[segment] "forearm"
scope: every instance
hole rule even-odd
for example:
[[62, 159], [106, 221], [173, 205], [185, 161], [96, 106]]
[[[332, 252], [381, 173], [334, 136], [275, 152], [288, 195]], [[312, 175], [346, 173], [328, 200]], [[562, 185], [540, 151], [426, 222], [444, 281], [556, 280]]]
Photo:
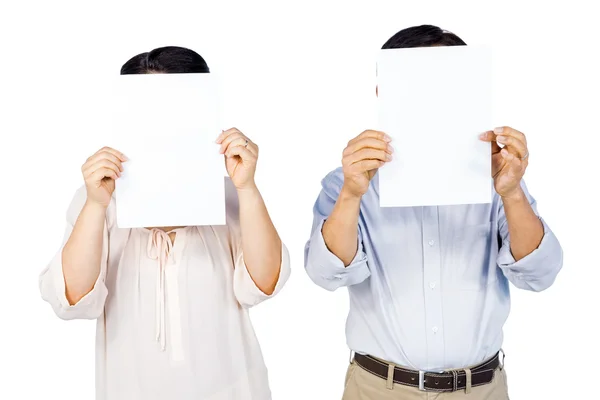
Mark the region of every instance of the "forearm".
[[503, 197], [504, 210], [507, 220], [510, 242], [510, 250], [515, 260], [517, 261], [525, 257], [538, 248], [543, 238], [544, 232], [543, 224], [533, 210], [523, 190], [520, 187], [517, 192], [509, 197]]
[[62, 251], [62, 267], [65, 280], [66, 297], [71, 305], [75, 304], [84, 296], [92, 290], [101, 270], [101, 263], [104, 225], [105, 225], [106, 210], [103, 206], [92, 203], [86, 203], [83, 208], [75, 224], [72, 232]]
[[254, 186], [248, 189], [238, 190], [240, 217], [240, 225], [242, 240], [242, 248], [246, 267], [253, 281], [262, 292], [269, 295], [274, 292], [279, 276], [282, 259], [282, 243], [269, 215], [263, 199], [258, 189]]
[[358, 248], [358, 222], [361, 198], [346, 192], [343, 187], [330, 215], [325, 222], [322, 229], [322, 233], [324, 241], [329, 251], [337, 256], [346, 266], [350, 265], [356, 255]]

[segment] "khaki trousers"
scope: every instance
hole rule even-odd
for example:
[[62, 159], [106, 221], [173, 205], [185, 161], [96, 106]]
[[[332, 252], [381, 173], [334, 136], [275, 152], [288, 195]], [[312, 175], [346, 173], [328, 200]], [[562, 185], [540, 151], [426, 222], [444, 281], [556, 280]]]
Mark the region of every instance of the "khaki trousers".
[[509, 400], [506, 373], [505, 369], [496, 369], [493, 380], [489, 384], [475, 387], [468, 393], [464, 390], [453, 392], [438, 393], [434, 392], [423, 392], [416, 388], [395, 383], [393, 383], [392, 388], [388, 389], [387, 381], [365, 370], [353, 361], [349, 367], [346, 375], [345, 388], [342, 400], [464, 400]]

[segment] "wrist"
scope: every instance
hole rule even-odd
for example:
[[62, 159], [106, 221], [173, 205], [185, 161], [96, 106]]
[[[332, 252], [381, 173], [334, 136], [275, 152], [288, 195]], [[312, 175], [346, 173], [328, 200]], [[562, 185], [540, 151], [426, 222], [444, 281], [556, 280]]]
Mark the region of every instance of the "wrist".
[[259, 192], [256, 184], [253, 179], [251, 182], [245, 184], [238, 187], [236, 187], [238, 194], [247, 194], [245, 193], [252, 194], [256, 194]]
[[339, 198], [339, 200], [343, 201], [354, 202], [359, 202], [362, 198], [362, 194], [357, 194], [349, 189], [347, 186], [343, 185], [340, 191]]
[[108, 205], [105, 205], [94, 201], [89, 199], [87, 199], [84, 205], [83, 209], [88, 210], [91, 212], [95, 212], [105, 214], [108, 207]]
[[519, 187], [512, 191], [501, 195], [501, 196], [503, 203], [512, 202], [512, 203], [519, 202], [520, 202], [526, 199], [526, 198], [525, 194], [520, 186]]

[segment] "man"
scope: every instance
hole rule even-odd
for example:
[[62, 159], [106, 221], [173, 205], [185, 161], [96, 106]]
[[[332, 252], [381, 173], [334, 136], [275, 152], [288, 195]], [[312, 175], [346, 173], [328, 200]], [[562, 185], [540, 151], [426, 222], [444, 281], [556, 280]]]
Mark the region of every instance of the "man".
[[[347, 373], [344, 399], [426, 399], [429, 391], [439, 393], [438, 399], [508, 399], [501, 347], [503, 339], [502, 329], [509, 312], [509, 281], [521, 290], [542, 291], [552, 284], [562, 266], [562, 248], [549, 227], [537, 214], [535, 201], [522, 181], [529, 159], [525, 134], [509, 127], [500, 127], [482, 134], [480, 139], [491, 143], [495, 194], [491, 204], [397, 208], [379, 208], [377, 170], [394, 156], [392, 144], [386, 133], [368, 130], [351, 140], [343, 153], [343, 166], [327, 175], [322, 182], [323, 188], [315, 204], [313, 231], [305, 251], [305, 266], [308, 274], [315, 283], [331, 291], [347, 286], [350, 294], [350, 309], [346, 329], [347, 343], [355, 354]], [[417, 26], [400, 31], [384, 44], [383, 49], [414, 47], [466, 45], [458, 36], [434, 26]]]

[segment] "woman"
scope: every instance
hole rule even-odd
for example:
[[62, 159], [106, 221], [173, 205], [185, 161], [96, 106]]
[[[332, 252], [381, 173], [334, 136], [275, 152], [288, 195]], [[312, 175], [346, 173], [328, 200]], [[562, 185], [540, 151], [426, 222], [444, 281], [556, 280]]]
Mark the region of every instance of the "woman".
[[[97, 319], [96, 360], [96, 399], [257, 400], [271, 399], [266, 369], [247, 309], [276, 294], [286, 282], [290, 273], [288, 253], [271, 221], [261, 195], [253, 181], [259, 148], [236, 129], [228, 129], [215, 138], [224, 156], [229, 178], [226, 187], [227, 226], [217, 226], [120, 229], [116, 226], [114, 190], [127, 158], [116, 149], [103, 148], [88, 159], [82, 168], [85, 184], [76, 194], [68, 210], [64, 245], [40, 277], [40, 287], [43, 299], [50, 303], [61, 319]], [[172, 73], [208, 73], [209, 69], [203, 58], [191, 50], [175, 47], [165, 47], [135, 56], [122, 66], [121, 74]]]

